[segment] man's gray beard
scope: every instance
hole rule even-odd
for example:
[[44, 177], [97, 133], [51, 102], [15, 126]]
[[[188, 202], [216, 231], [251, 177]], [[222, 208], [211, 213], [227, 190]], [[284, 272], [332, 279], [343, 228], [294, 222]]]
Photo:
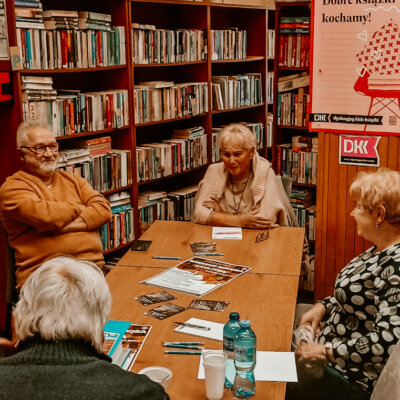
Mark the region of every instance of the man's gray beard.
[[39, 172], [44, 175], [48, 175], [52, 173], [56, 170], [57, 165], [57, 161], [55, 160], [53, 161], [49, 161], [44, 164], [41, 164], [39, 168]]

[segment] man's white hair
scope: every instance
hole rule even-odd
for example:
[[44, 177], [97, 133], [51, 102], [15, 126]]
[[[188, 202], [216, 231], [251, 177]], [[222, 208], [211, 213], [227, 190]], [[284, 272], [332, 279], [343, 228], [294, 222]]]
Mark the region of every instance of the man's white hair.
[[27, 135], [30, 130], [33, 130], [38, 128], [47, 130], [52, 131], [49, 125], [46, 123], [42, 121], [36, 120], [29, 120], [31, 121], [22, 122], [19, 126], [17, 130], [16, 136], [16, 140], [17, 148], [27, 144], [26, 139]]
[[104, 326], [109, 316], [111, 305], [111, 294], [102, 272], [95, 264], [85, 261], [79, 261], [69, 257], [56, 257], [46, 262], [31, 274], [20, 290], [20, 298], [13, 312], [16, 335], [18, 339], [22, 341], [32, 336], [38, 335], [43, 339], [52, 341], [72, 339], [81, 339], [93, 345], [98, 352], [102, 352]]

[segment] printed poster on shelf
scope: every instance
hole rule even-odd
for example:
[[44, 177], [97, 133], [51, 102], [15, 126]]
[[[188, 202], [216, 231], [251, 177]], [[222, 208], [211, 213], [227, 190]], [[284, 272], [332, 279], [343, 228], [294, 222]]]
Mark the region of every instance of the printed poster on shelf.
[[317, 0], [313, 2], [313, 44], [312, 87], [310, 127], [313, 131], [355, 132], [365, 134], [400, 135], [400, 0]]

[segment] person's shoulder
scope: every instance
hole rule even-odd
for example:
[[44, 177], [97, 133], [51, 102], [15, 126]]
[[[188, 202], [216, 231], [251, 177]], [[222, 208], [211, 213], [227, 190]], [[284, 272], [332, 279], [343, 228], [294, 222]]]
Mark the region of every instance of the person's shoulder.
[[24, 186], [29, 180], [29, 174], [21, 170], [20, 170], [9, 176], [0, 187], [0, 197], [1, 197], [12, 189], [14, 188], [18, 188], [20, 186]]

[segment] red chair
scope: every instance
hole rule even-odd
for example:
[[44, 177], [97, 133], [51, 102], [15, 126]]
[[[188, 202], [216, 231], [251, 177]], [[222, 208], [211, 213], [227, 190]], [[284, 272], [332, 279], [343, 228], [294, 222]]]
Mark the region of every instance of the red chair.
[[[370, 75], [367, 71], [364, 75], [359, 77], [354, 86], [355, 91], [359, 94], [371, 97], [370, 105], [368, 112], [368, 116], [373, 116], [378, 114], [382, 110], [386, 108], [392, 113], [394, 117], [400, 118], [400, 90], [391, 90], [373, 89], [369, 89], [368, 84], [368, 79]], [[375, 109], [372, 114], [372, 108], [376, 108]], [[365, 125], [364, 132], [366, 129], [367, 125]]]

